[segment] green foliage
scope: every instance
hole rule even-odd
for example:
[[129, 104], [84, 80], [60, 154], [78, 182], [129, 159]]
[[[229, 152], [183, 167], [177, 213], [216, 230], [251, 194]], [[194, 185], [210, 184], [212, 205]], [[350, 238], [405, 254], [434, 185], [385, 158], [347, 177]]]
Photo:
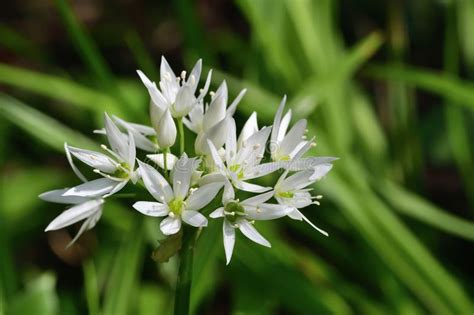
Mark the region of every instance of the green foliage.
[[[204, 64], [212, 65], [214, 84], [226, 79], [232, 97], [245, 87], [248, 93], [238, 108], [238, 115], [245, 116], [256, 110], [263, 125], [270, 125], [281, 97], [286, 93], [295, 118], [307, 118], [309, 134], [317, 135], [318, 145], [312, 154], [340, 156], [329, 176], [314, 188], [326, 196], [320, 209], [308, 208], [306, 214], [330, 232], [330, 238], [324, 238], [303, 224], [286, 221], [282, 225], [262, 224], [259, 228], [271, 241], [273, 249], [267, 250], [239, 238], [231, 266], [225, 266], [220, 225], [212, 220], [196, 242], [191, 307], [193, 314], [231, 313], [236, 315], [275, 314], [281, 311], [291, 314], [472, 314], [472, 272], [459, 262], [467, 255], [461, 241], [474, 241], [474, 224], [467, 204], [474, 205], [474, 181], [473, 176], [474, 42], [471, 34], [474, 12], [472, 0], [452, 1], [442, 5], [423, 2], [411, 5], [367, 1], [358, 9], [370, 15], [371, 9], [388, 16], [388, 26], [355, 36], [345, 28], [343, 33], [345, 4], [359, 5], [356, 1], [237, 0], [235, 8], [249, 26], [248, 39], [239, 30], [226, 29], [211, 34], [200, 19], [196, 4], [182, 0], [172, 5], [171, 9], [183, 35], [181, 56], [189, 63], [198, 57], [205, 57]], [[0, 62], [0, 82], [5, 88], [0, 95], [0, 135], [3, 154], [0, 221], [0, 314], [83, 314], [169, 314], [172, 308], [177, 259], [170, 258], [177, 245], [172, 238], [161, 244], [153, 262], [150, 257], [160, 238], [157, 220], [141, 220], [130, 208], [130, 199], [114, 200], [108, 203], [98, 227], [84, 238], [98, 236], [98, 248], [85, 242], [79, 266], [62, 266], [59, 262], [47, 266], [34, 260], [21, 261], [40, 241], [42, 254], [50, 261], [69, 261], [43, 235], [42, 228], [59, 208], [48, 209], [36, 196], [44, 190], [72, 185], [61, 166], [43, 163], [63, 151], [64, 141], [78, 147], [93, 148], [97, 143], [76, 130], [91, 129], [90, 117], [100, 117], [104, 111], [137, 121], [146, 117], [148, 97], [133, 71], [139, 66], [157, 81], [157, 56], [149, 52], [148, 38], [123, 21], [125, 40], [122, 44], [136, 65], [114, 71], [99, 48], [108, 44], [80, 20], [68, 1], [56, 0], [54, 5], [60, 21], [84, 66], [80, 76], [58, 72], [47, 50], [7, 26], [0, 26], [2, 47], [44, 69], [40, 71]], [[446, 188], [446, 209], [432, 201], [423, 177], [429, 167], [440, 165], [458, 171], [466, 201], [457, 202]], [[434, 70], [414, 61], [410, 54], [418, 46], [409, 43], [425, 41], [439, 48], [443, 57], [443, 68]], [[441, 13], [445, 33], [433, 39], [423, 37], [417, 26], [433, 9]], [[56, 288], [56, 282], [69, 275], [60, 268], [79, 273], [72, 288]], [[419, 91], [436, 98], [440, 110], [421, 111], [424, 99], [418, 96]], [[70, 126], [59, 117], [66, 111], [72, 111], [76, 127]], [[15, 133], [19, 128], [28, 135], [26, 147], [13, 142], [24, 137]], [[435, 146], [447, 148], [444, 160], [435, 156]], [[404, 18], [408, 13], [416, 16], [412, 26]], [[114, 76], [120, 70], [129, 74], [127, 80]], [[32, 157], [22, 153], [34, 149]], [[436, 122], [437, 134], [431, 133]]]

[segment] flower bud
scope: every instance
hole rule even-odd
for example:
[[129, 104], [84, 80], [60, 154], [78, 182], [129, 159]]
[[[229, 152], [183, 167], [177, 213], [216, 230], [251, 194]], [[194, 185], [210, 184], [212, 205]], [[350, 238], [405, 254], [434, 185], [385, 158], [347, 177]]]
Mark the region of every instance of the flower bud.
[[170, 147], [174, 144], [176, 140], [177, 132], [176, 126], [174, 121], [169, 110], [166, 110], [162, 116], [158, 123], [157, 129], [155, 126], [157, 133], [157, 137], [158, 145], [162, 148], [166, 148]]

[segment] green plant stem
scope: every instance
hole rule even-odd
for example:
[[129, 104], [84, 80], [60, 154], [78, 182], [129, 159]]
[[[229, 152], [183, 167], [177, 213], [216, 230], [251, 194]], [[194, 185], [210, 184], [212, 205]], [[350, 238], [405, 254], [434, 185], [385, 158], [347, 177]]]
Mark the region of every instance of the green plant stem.
[[186, 225], [183, 229], [183, 233], [182, 246], [180, 252], [180, 263], [176, 287], [174, 309], [174, 315], [189, 315], [192, 278], [194, 249], [197, 229]]
[[163, 154], [164, 152], [164, 173], [166, 178], [168, 179], [168, 167], [167, 158], [169, 151], [170, 153], [170, 149], [169, 147], [165, 149], [164, 148]]
[[184, 152], [184, 133], [183, 122], [182, 118], [178, 118], [177, 120], [178, 124], [178, 127], [180, 135], [180, 154], [181, 156]]

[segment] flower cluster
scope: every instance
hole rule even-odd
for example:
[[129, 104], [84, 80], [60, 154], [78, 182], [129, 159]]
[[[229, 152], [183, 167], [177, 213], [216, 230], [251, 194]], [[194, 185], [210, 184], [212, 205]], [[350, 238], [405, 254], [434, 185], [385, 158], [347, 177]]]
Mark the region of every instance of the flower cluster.
[[[160, 230], [165, 235], [173, 235], [179, 232], [183, 224], [199, 228], [207, 227], [208, 218], [223, 220], [223, 240], [227, 263], [231, 260], [237, 230], [254, 242], [270, 248], [270, 243], [254, 227], [255, 221], [275, 219], [285, 217], [306, 222], [324, 235], [328, 234], [317, 227], [304, 216], [301, 209], [313, 204], [318, 205], [322, 195], [311, 196], [312, 185], [328, 173], [332, 167], [333, 157], [304, 157], [308, 150], [315, 145], [314, 138], [307, 139], [306, 120], [300, 119], [290, 129], [291, 109], [284, 114], [285, 96], [277, 110], [272, 126], [259, 127], [255, 111], [247, 120], [238, 135], [235, 121], [233, 116], [239, 103], [246, 91], [242, 91], [228, 107], [228, 87], [224, 81], [215, 92], [210, 92], [210, 102], [205, 102], [211, 80], [212, 70], [208, 74], [204, 87], [197, 91], [202, 69], [201, 59], [197, 62], [187, 78], [184, 70], [178, 78], [162, 57], [159, 84], [152, 81], [140, 71], [136, 71], [150, 94], [150, 113], [151, 127], [126, 121], [114, 116], [104, 115], [104, 128], [95, 132], [105, 135], [109, 145], [102, 145], [103, 153], [78, 148], [65, 144], [65, 152], [72, 169], [83, 183], [75, 187], [50, 191], [39, 195], [45, 201], [72, 205], [47, 226], [46, 231], [55, 230], [83, 221], [79, 231], [71, 244], [85, 231], [93, 228], [101, 217], [105, 201], [130, 183], [135, 184], [142, 183], [154, 201], [136, 201], [132, 207], [146, 216], [161, 217]], [[183, 123], [190, 132], [195, 133], [194, 150], [196, 156], [190, 157], [184, 151]], [[273, 186], [256, 184], [252, 181], [278, 171], [281, 176]], [[89, 180], [76, 164], [77, 159], [92, 168], [92, 172], [101, 176], [97, 179]], [[181, 138], [180, 151], [174, 148], [179, 128]], [[136, 158], [137, 149], [146, 152], [142, 160]]]

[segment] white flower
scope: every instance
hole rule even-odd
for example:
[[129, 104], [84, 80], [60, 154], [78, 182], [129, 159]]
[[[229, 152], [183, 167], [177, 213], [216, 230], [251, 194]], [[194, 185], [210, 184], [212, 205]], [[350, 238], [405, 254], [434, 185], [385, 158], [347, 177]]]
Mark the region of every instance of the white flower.
[[101, 217], [104, 199], [98, 197], [94, 198], [73, 196], [64, 196], [64, 195], [68, 189], [63, 189], [55, 190], [43, 193], [39, 196], [42, 200], [57, 203], [74, 205], [63, 212], [57, 217], [46, 227], [45, 231], [58, 230], [76, 223], [84, 219], [84, 221], [76, 235], [68, 245], [68, 247], [74, 243], [85, 231], [93, 228]]
[[288, 215], [292, 219], [305, 221], [318, 231], [327, 236], [327, 232], [324, 231], [317, 227], [298, 210], [313, 204], [319, 205], [319, 201], [313, 199], [319, 199], [323, 197], [320, 195], [314, 197], [308, 192], [312, 189], [306, 187], [318, 181], [328, 173], [332, 169], [332, 164], [327, 163], [325, 164], [321, 164], [309, 169], [297, 172], [288, 177], [288, 171], [285, 171], [284, 173], [279, 179], [274, 188], [275, 198], [278, 202], [280, 204], [290, 207], [291, 211]]
[[307, 122], [304, 118], [300, 120], [287, 132], [291, 120], [292, 114], [291, 109], [282, 117], [283, 112], [286, 101], [286, 96], [284, 96], [275, 115], [269, 147], [272, 160], [279, 163], [279, 166], [292, 171], [297, 171], [307, 169], [323, 163], [330, 163], [338, 158], [332, 157], [311, 157], [301, 158], [310, 148], [315, 146], [314, 138], [306, 141]]
[[[73, 170], [81, 180], [86, 183], [72, 188], [65, 192], [65, 195], [73, 195], [87, 197], [98, 195], [105, 191], [107, 196], [117, 192], [125, 186], [129, 180], [136, 182], [138, 178], [138, 174], [135, 170], [135, 160], [136, 152], [134, 138], [130, 132], [126, 135], [121, 132], [107, 114], [105, 114], [105, 128], [108, 141], [111, 147], [111, 150], [104, 145], [101, 147], [108, 152], [111, 156], [106, 155], [98, 152], [77, 148], [65, 144], [66, 154]], [[90, 181], [88, 181], [75, 165], [72, 159], [72, 155], [89, 166], [93, 167], [95, 172], [106, 178]], [[110, 189], [111, 185], [114, 188]]]
[[271, 157], [275, 161], [290, 161], [301, 149], [307, 143], [305, 135], [307, 123], [305, 119], [299, 120], [291, 130], [287, 133], [292, 114], [291, 109], [287, 112], [283, 118], [282, 117], [283, 110], [286, 102], [286, 97], [285, 95], [280, 104], [275, 116], [273, 124], [273, 128], [270, 140]]
[[[266, 142], [270, 134], [271, 127], [265, 127], [249, 136], [238, 143], [236, 136], [236, 128], [234, 119], [230, 117], [227, 135], [227, 139], [225, 143], [225, 151], [224, 162], [213, 143], [208, 139], [208, 143], [211, 152], [211, 156], [217, 170], [217, 172], [224, 181], [230, 181], [236, 187], [241, 190], [253, 192], [263, 192], [268, 191], [272, 187], [266, 187], [246, 182], [248, 180], [260, 177], [270, 173], [276, 170], [275, 165], [265, 164], [260, 164], [265, 150]], [[207, 177], [213, 177], [213, 180], [220, 180], [218, 175], [210, 173]], [[232, 186], [225, 186], [232, 190]]]
[[146, 215], [158, 217], [167, 217], [161, 221], [160, 226], [161, 231], [166, 235], [171, 235], [176, 233], [181, 229], [181, 220], [192, 226], [199, 227], [207, 226], [207, 220], [205, 216], [198, 212], [211, 201], [222, 187], [222, 183], [212, 183], [196, 188], [190, 188], [192, 172], [198, 167], [199, 161], [194, 158], [190, 159], [184, 154], [176, 163], [172, 172], [173, 184], [173, 188], [158, 171], [149, 165], [139, 161], [141, 175], [147, 189], [150, 193], [158, 202], [140, 201], [135, 203], [133, 207], [140, 212]]
[[[136, 147], [142, 150], [150, 152], [156, 152], [159, 148], [158, 144], [148, 138], [156, 138], [156, 131], [152, 127], [140, 124], [128, 122], [112, 114], [112, 118], [115, 122], [118, 125], [126, 131], [126, 134], [130, 133], [133, 136]], [[93, 132], [101, 134], [106, 134], [105, 128], [97, 130]]]
[[181, 76], [177, 78], [173, 71], [164, 57], [162, 57], [160, 69], [160, 80], [159, 85], [159, 90], [155, 82], [150, 81], [143, 72], [137, 69], [137, 72], [145, 86], [148, 90], [151, 98], [150, 105], [150, 116], [152, 124], [158, 135], [158, 143], [162, 148], [166, 148], [174, 144], [176, 136], [176, 128], [175, 123], [172, 117], [181, 118], [188, 114], [196, 105], [202, 101], [209, 88], [212, 71], [209, 72], [204, 88], [200, 90], [200, 94], [197, 98], [195, 94], [201, 74], [202, 66], [202, 61], [198, 60], [186, 81], [186, 71], [182, 71]]
[[237, 105], [246, 93], [246, 89], [242, 90], [229, 107], [227, 109], [228, 97], [228, 89], [225, 81], [223, 81], [215, 93], [212, 94], [212, 98], [209, 105], [204, 106], [203, 102], [199, 103], [188, 115], [189, 119], [184, 118], [183, 121], [186, 126], [197, 134], [197, 137], [195, 141], [195, 150], [198, 155], [210, 154], [210, 152], [207, 144], [207, 140], [211, 140], [216, 148], [220, 148], [224, 143], [227, 135], [227, 131], [229, 120], [235, 112]]
[[[210, 218], [224, 218], [223, 229], [223, 239], [226, 258], [226, 263], [229, 264], [231, 259], [235, 242], [235, 229], [239, 229], [246, 237], [256, 243], [271, 248], [271, 244], [254, 228], [253, 224], [255, 220], [272, 220], [286, 216], [292, 209], [284, 205], [265, 203], [273, 196], [273, 192], [267, 192], [247, 199], [242, 201], [235, 200], [233, 193], [223, 195], [223, 207], [218, 208], [210, 214]], [[225, 191], [232, 191], [228, 189]]]

